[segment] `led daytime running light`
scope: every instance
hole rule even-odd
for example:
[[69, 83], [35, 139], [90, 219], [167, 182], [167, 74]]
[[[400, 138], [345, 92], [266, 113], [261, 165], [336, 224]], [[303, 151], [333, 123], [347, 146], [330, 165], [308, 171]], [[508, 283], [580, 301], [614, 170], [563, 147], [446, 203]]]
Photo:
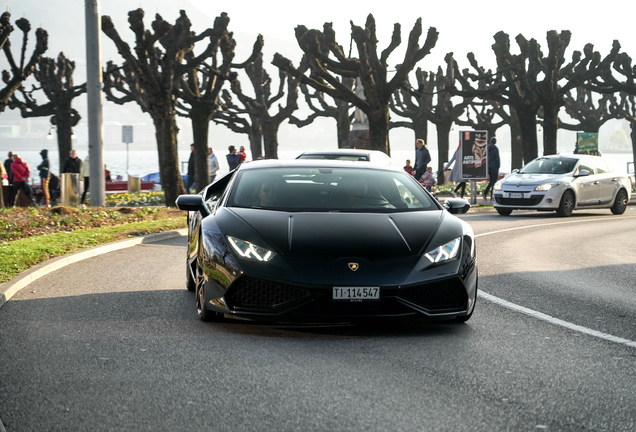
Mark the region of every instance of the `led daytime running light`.
[[230, 244], [233, 248], [241, 257], [249, 259], [254, 259], [266, 262], [271, 260], [275, 255], [274, 253], [268, 250], [253, 244], [249, 242], [232, 237], [228, 236], [228, 240]]
[[458, 255], [460, 248], [461, 241], [459, 237], [450, 242], [437, 248], [430, 252], [425, 254], [425, 257], [429, 259], [433, 263], [450, 260], [454, 258]]

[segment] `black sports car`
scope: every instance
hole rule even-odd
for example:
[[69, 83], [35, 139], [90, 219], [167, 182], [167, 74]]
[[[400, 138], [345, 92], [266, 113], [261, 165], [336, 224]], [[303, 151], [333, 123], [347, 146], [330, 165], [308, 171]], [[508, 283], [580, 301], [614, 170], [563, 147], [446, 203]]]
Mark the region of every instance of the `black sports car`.
[[315, 160], [269, 160], [246, 163], [206, 188], [198, 195], [180, 195], [175, 204], [188, 212], [188, 245], [186, 263], [187, 288], [195, 293], [198, 317], [205, 321], [220, 319], [225, 316], [282, 321], [351, 321], [360, 319], [390, 317], [424, 317], [462, 322], [470, 318], [474, 310], [478, 282], [473, 231], [469, 225], [451, 214], [465, 213], [471, 205], [463, 199], [448, 199], [443, 207], [410, 175], [399, 169], [370, 163]]

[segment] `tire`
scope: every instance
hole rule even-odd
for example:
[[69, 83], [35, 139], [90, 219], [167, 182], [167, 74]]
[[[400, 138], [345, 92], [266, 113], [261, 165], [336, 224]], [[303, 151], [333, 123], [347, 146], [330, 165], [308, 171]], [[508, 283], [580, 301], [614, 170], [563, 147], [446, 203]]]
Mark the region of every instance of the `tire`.
[[512, 209], [504, 208], [496, 208], [496, 212], [497, 211], [499, 215], [504, 216], [509, 216], [512, 212], [513, 211]]
[[557, 214], [562, 217], [567, 217], [571, 216], [575, 206], [575, 200], [573, 192], [569, 190], [567, 190], [563, 193], [559, 207], [557, 210]]
[[207, 322], [215, 322], [223, 320], [223, 315], [209, 310], [205, 305], [205, 282], [200, 262], [201, 251], [199, 246], [196, 260], [195, 261], [195, 272], [194, 270], [195, 278], [195, 306], [198, 318], [202, 321]]
[[627, 207], [627, 194], [624, 189], [620, 189], [617, 194], [614, 203], [611, 208], [611, 212], [615, 215], [620, 215], [624, 213]]

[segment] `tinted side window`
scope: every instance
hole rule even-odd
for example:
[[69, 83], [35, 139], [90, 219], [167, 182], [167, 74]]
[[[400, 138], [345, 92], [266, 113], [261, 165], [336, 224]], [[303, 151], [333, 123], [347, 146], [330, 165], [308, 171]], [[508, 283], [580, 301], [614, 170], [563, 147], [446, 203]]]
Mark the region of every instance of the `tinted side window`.
[[612, 169], [608, 166], [607, 162], [602, 159], [595, 159], [595, 164], [597, 171], [598, 174], [607, 173], [612, 171]]
[[579, 166], [578, 171], [579, 172], [583, 170], [587, 170], [590, 174], [590, 175], [594, 175], [595, 171], [593, 165], [592, 160], [588, 159], [585, 159], [580, 162]]

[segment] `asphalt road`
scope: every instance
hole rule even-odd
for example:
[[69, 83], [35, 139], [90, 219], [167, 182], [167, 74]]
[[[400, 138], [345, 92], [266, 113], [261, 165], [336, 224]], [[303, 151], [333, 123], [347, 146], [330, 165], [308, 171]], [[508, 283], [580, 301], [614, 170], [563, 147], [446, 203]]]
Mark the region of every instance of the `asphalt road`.
[[[476, 232], [481, 291], [495, 297], [479, 298], [474, 316], [467, 324], [289, 325], [256, 324], [247, 322], [203, 323], [196, 319], [193, 294], [183, 289], [185, 239], [178, 238], [117, 251], [65, 267], [29, 285], [0, 309], [0, 418], [7, 431], [336, 431], [545, 431], [636, 431], [636, 347], [620, 341], [636, 341], [636, 206], [620, 218], [607, 211], [576, 212], [572, 218], [558, 218], [552, 213], [514, 212], [510, 218], [491, 213], [473, 213], [463, 216]], [[501, 305], [499, 299], [545, 314], [538, 317]], [[581, 327], [619, 338], [614, 341], [589, 335]]]

